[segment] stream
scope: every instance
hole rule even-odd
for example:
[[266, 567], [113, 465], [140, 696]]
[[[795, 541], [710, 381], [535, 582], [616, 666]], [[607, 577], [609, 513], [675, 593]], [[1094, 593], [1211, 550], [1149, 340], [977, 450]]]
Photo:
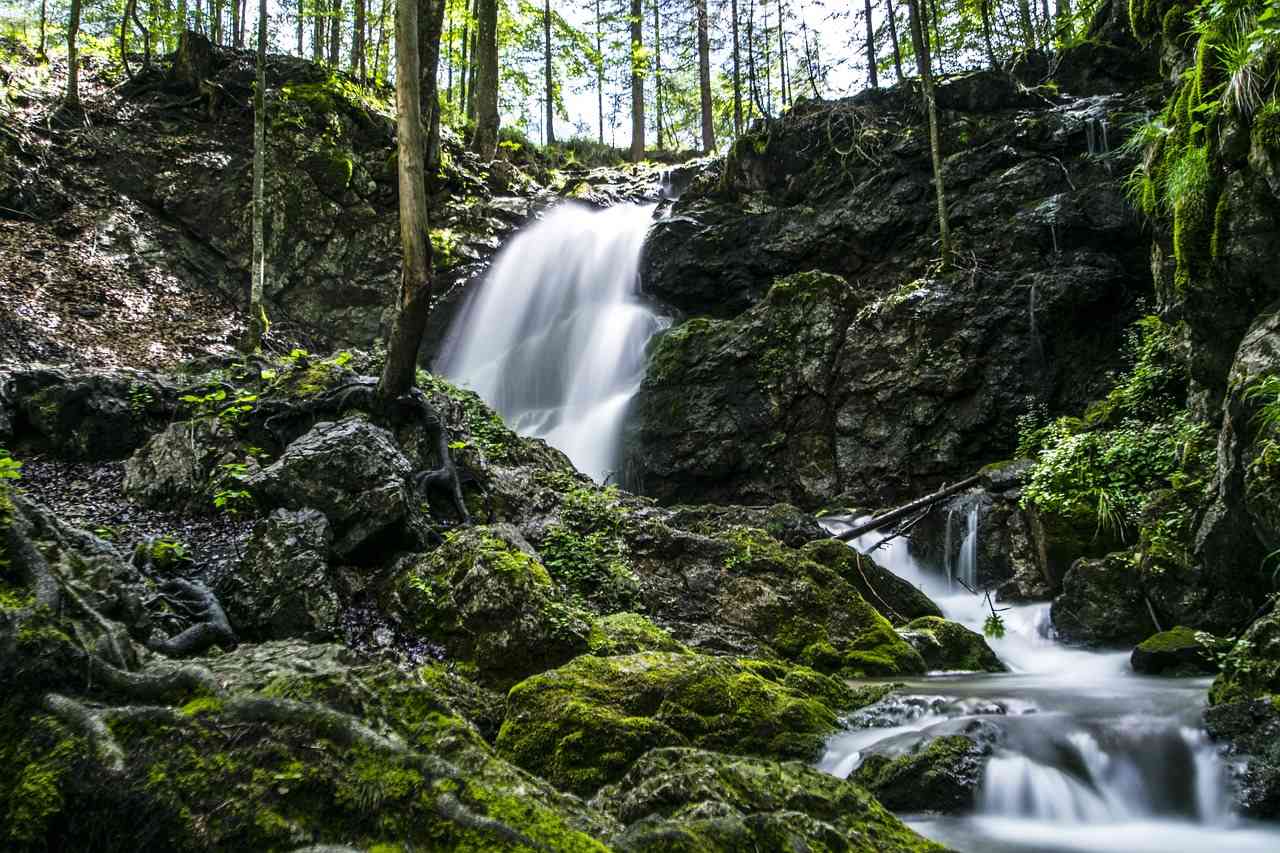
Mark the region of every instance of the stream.
[[[994, 743], [972, 814], [953, 816], [902, 816], [916, 831], [965, 853], [1031, 851], [1113, 851], [1117, 853], [1280, 850], [1280, 828], [1240, 819], [1231, 812], [1229, 768], [1200, 728], [1209, 678], [1140, 677], [1130, 669], [1128, 652], [1098, 652], [1068, 647], [1054, 640], [1048, 603], [1018, 604], [1001, 613], [1007, 633], [988, 642], [1010, 670], [1007, 674], [941, 673], [907, 682], [908, 688], [852, 717], [849, 730], [830, 738], [819, 768], [846, 778], [870, 749], [891, 754], [909, 749], [923, 737], [955, 733], [965, 728]], [[965, 534], [942, 572], [932, 572], [915, 561], [906, 538], [895, 539], [870, 554], [876, 562], [928, 593], [948, 617], [980, 633], [989, 612], [985, 601], [955, 582], [953, 573], [966, 574], [980, 528], [976, 512], [966, 519]], [[873, 531], [849, 544], [861, 551], [872, 548], [884, 535]], [[855, 520], [832, 518], [822, 521], [834, 534]]]

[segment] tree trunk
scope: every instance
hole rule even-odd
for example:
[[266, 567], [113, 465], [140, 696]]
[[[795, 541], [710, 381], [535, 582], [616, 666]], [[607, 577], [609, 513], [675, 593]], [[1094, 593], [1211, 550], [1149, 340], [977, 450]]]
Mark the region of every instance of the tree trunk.
[[48, 59], [46, 51], [47, 43], [47, 4], [48, 0], [41, 0], [40, 20], [39, 29], [39, 44], [38, 55], [42, 61], [47, 62]]
[[496, 152], [499, 125], [498, 94], [499, 70], [497, 36], [497, 0], [477, 0], [478, 28], [476, 48], [477, 74], [474, 90], [476, 126], [471, 148], [484, 160], [492, 160]]
[[878, 88], [878, 77], [871, 0], [864, 0], [866, 46], [865, 44], [867, 59], [869, 84], [871, 88]]
[[222, 21], [223, 13], [223, 0], [214, 0], [213, 23], [211, 37], [212, 42], [219, 47], [223, 45], [223, 25]]
[[127, 39], [131, 18], [132, 7], [136, 0], [126, 0], [122, 15], [119, 32], [119, 47], [123, 68], [128, 79], [132, 81], [135, 76], [131, 67], [128, 56]]
[[544, 0], [544, 50], [545, 72], [546, 108], [546, 124], [544, 144], [551, 145], [555, 143], [554, 126], [554, 93], [551, 30], [551, 11], [550, 0]]
[[299, 58], [304, 57], [304, 25], [303, 0], [297, 0], [296, 29], [296, 51]]
[[732, 32], [733, 91], [734, 105], [734, 132], [736, 138], [742, 134], [743, 121], [740, 69], [739, 25], [738, 6], [738, 0], [731, 0]]
[[990, 66], [993, 70], [998, 67], [998, 63], [993, 45], [990, 0], [979, 0], [979, 4], [982, 24], [984, 44]]
[[[325, 25], [325, 0], [313, 0], [312, 55], [313, 62], [319, 63], [323, 61], [324, 55], [325, 34], [326, 30]], [[233, 5], [236, 0], [232, 0]]]
[[922, 0], [908, 0], [911, 32], [929, 125], [931, 156], [935, 182], [942, 265], [943, 269], [949, 269], [951, 261], [950, 233], [947, 215], [939, 132], [933, 77], [930, 61], [930, 50], [927, 34], [924, 29], [920, 6]]
[[480, 0], [473, 0], [472, 7], [472, 16], [477, 22], [471, 36], [471, 60], [469, 72], [465, 113], [468, 124], [474, 124], [476, 120], [476, 90], [479, 60], [478, 44], [479, 40], [479, 26], [478, 17]]
[[886, 0], [887, 14], [893, 52], [893, 57], [896, 79], [900, 84], [904, 79], [902, 64], [901, 50], [896, 25], [896, 12], [893, 0]]
[[779, 0], [778, 13], [778, 35], [779, 65], [780, 109], [785, 107], [789, 102], [790, 96], [788, 84], [787, 56], [784, 25], [784, 8], [781, 0]]
[[596, 28], [596, 47], [597, 53], [596, 78], [599, 137], [600, 146], [604, 144], [603, 80], [604, 74], [604, 62], [602, 48], [602, 28], [600, 0], [595, 0]]
[[1024, 47], [1027, 52], [1032, 52], [1035, 48], [1035, 35], [1031, 15], [1030, 0], [1018, 0], [1018, 8], [1019, 20], [1022, 33]]
[[438, 94], [438, 72], [441, 40], [446, 0], [420, 0], [419, 36], [421, 89], [421, 113], [427, 134], [426, 145], [426, 166], [428, 176], [434, 176], [439, 165], [440, 114]]
[[1058, 0], [1057, 7], [1057, 14], [1058, 38], [1063, 42], [1068, 42], [1073, 38], [1072, 13], [1072, 6], [1070, 0]]
[[400, 228], [403, 257], [397, 315], [389, 335], [386, 360], [379, 384], [379, 394], [385, 399], [395, 399], [407, 393], [415, 382], [418, 352], [428, 316], [431, 293], [431, 246], [428, 234], [428, 216], [424, 166], [424, 146], [420, 88], [418, 3], [410, 0], [396, 5], [396, 79], [398, 114], [397, 120]]
[[364, 84], [364, 77], [361, 69], [364, 51], [365, 13], [365, 0], [354, 0], [354, 18], [351, 47], [350, 62], [350, 73]]
[[653, 48], [655, 75], [654, 94], [655, 100], [656, 146], [659, 151], [663, 150], [663, 128], [661, 48], [661, 38], [659, 14], [659, 0], [654, 0], [653, 34], [654, 32]]
[[68, 66], [67, 93], [66, 99], [68, 106], [78, 108], [80, 104], [78, 89], [78, 65], [77, 38], [80, 25], [81, 9], [81, 0], [71, 0], [67, 33], [68, 52], [67, 59]]
[[631, 0], [630, 19], [630, 42], [632, 121], [632, 134], [630, 150], [630, 158], [632, 162], [639, 162], [644, 159], [645, 147], [645, 127], [643, 82], [644, 70], [640, 54], [643, 48], [642, 29], [642, 0]]
[[462, 39], [459, 75], [459, 96], [458, 105], [459, 109], [465, 116], [467, 111], [468, 74], [469, 68], [468, 60], [470, 39], [470, 9], [464, 7], [466, 12], [462, 33]]
[[382, 0], [379, 17], [377, 45], [374, 56], [374, 74], [377, 79], [384, 80], [389, 79], [389, 62], [383, 52], [390, 49], [386, 42], [386, 24], [388, 13], [388, 0]]
[[331, 9], [332, 15], [330, 23], [329, 46], [329, 64], [335, 69], [340, 68], [342, 23], [342, 0], [332, 0]]
[[240, 13], [239, 0], [230, 0], [230, 14], [231, 42], [233, 46], [237, 48], [241, 46], [239, 39], [239, 29]]
[[266, 331], [267, 321], [263, 300], [265, 277], [265, 238], [264, 221], [265, 213], [264, 190], [266, 134], [265, 109], [265, 73], [267, 30], [267, 0], [259, 0], [256, 67], [256, 82], [254, 96], [254, 137], [252, 223], [253, 235], [251, 281], [246, 329], [241, 351], [249, 355], [260, 350], [262, 338]]
[[768, 112], [765, 107], [760, 94], [756, 72], [755, 63], [754, 20], [754, 0], [749, 0], [748, 18], [746, 38], [748, 75], [748, 84], [750, 99], [760, 114], [767, 116]]
[[697, 0], [697, 37], [698, 43], [702, 141], [703, 153], [709, 153], [715, 149], [715, 138], [712, 107], [709, 34], [708, 27], [707, 0]]

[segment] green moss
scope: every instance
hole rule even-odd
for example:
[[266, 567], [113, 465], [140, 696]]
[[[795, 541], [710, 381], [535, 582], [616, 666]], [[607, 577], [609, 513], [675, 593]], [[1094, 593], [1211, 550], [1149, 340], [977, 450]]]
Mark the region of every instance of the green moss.
[[571, 600], [580, 602], [598, 612], [613, 612], [631, 609], [638, 603], [639, 580], [630, 562], [630, 552], [622, 528], [626, 513], [617, 488], [574, 485], [561, 498], [558, 522], [550, 526], [538, 544], [539, 552], [552, 576]]
[[799, 303], [803, 304], [823, 300], [837, 299], [849, 291], [849, 285], [846, 280], [837, 276], [816, 271], [798, 273], [775, 279], [766, 296], [766, 301], [775, 305]]
[[345, 194], [350, 185], [354, 170], [354, 160], [352, 154], [348, 151], [337, 148], [327, 148], [314, 155], [309, 162], [309, 170], [319, 189], [330, 198], [339, 199]]
[[593, 622], [587, 641], [591, 653], [600, 656], [616, 656], [648, 651], [688, 653], [688, 649], [643, 615], [623, 612], [601, 617]]
[[924, 635], [922, 654], [930, 668], [935, 670], [1001, 672], [1006, 668], [990, 648], [982, 636], [955, 622], [934, 616], [927, 616], [912, 620], [905, 629]]
[[708, 318], [694, 317], [658, 336], [651, 347], [646, 381], [660, 384], [683, 375], [686, 367], [697, 354], [705, 351], [707, 342], [726, 325], [727, 321], [719, 321]]
[[1197, 637], [1197, 630], [1184, 626], [1178, 626], [1172, 629], [1152, 635], [1137, 646], [1144, 652], [1157, 653], [1174, 652], [1189, 648], [1199, 648], [1201, 644]]
[[1280, 150], [1280, 99], [1273, 97], [1264, 103], [1262, 107], [1254, 114], [1251, 135], [1251, 139], [1254, 146], [1259, 149]]
[[465, 442], [465, 446], [479, 449], [488, 463], [500, 463], [515, 459], [521, 447], [520, 437], [507, 427], [500, 416], [483, 402], [475, 392], [462, 389], [434, 374], [419, 371], [417, 378], [418, 387], [445, 400], [450, 409], [460, 415], [463, 433], [454, 435], [455, 440]]

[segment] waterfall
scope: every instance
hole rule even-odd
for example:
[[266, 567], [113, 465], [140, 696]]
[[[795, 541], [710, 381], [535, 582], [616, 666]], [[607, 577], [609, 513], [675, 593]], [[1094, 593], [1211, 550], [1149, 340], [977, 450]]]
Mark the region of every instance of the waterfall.
[[645, 372], [645, 343], [667, 322], [638, 299], [638, 265], [654, 207], [625, 204], [599, 211], [567, 202], [553, 209], [542, 220], [520, 233], [503, 249], [485, 281], [472, 294], [450, 328], [435, 369], [445, 377], [475, 391], [519, 433], [542, 438], [566, 453], [578, 468], [601, 482], [616, 468], [622, 417]]
[[957, 508], [948, 509], [945, 528], [944, 568], [947, 580], [948, 591], [954, 591], [957, 584], [971, 591], [977, 590], [977, 560], [978, 548], [979, 502], [975, 500], [964, 514], [965, 526], [958, 553], [953, 548], [953, 531], [956, 526]]

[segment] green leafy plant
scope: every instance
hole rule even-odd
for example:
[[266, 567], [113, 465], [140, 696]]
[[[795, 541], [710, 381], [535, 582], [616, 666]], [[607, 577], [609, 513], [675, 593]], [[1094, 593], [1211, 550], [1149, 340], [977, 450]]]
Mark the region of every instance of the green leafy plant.
[[1004, 638], [1006, 631], [1006, 627], [1003, 618], [997, 613], [992, 612], [986, 619], [983, 626], [983, 632], [985, 636], [996, 639]]

